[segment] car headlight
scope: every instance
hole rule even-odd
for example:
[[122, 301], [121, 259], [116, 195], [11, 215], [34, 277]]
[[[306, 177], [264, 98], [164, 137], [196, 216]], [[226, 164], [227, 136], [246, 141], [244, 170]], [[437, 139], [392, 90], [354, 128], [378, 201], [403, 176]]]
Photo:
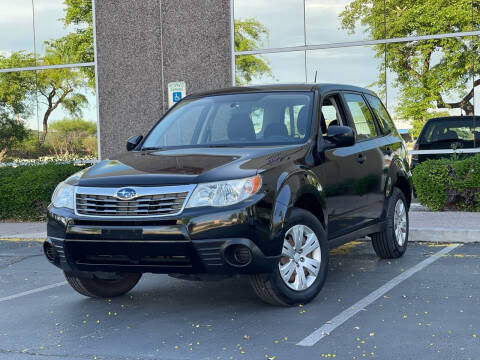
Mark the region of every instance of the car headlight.
[[233, 205], [248, 198], [254, 194], [257, 193], [261, 186], [261, 177], [257, 175], [253, 177], [242, 179], [217, 182], [198, 184], [188, 202], [187, 208], [206, 206], [212, 206], [217, 207]]
[[58, 184], [52, 196], [51, 201], [54, 207], [61, 207], [65, 208], [74, 209], [74, 199], [75, 187], [70, 183], [77, 181], [88, 168], [86, 168], [74, 174], [68, 178], [64, 181]]
[[62, 181], [56, 188], [52, 196], [51, 201], [54, 207], [61, 208], [65, 208], [74, 209], [74, 186], [68, 184]]

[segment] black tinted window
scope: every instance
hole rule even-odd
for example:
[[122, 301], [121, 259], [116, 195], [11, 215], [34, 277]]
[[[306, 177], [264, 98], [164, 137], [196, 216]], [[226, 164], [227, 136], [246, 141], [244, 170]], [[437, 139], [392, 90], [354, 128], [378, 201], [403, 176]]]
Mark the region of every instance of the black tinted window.
[[374, 120], [371, 112], [362, 96], [358, 94], [354, 94], [346, 93], [345, 98], [346, 102], [351, 114], [353, 122], [354, 127], [356, 132], [356, 136], [359, 141], [378, 136], [375, 126]]
[[424, 144], [436, 144], [440, 147], [450, 147], [450, 143], [459, 143], [463, 148], [476, 147], [480, 147], [480, 117], [456, 117], [452, 118], [437, 119], [427, 122], [424, 126], [419, 139], [419, 143]]
[[385, 107], [381, 101], [377, 97], [370, 95], [366, 95], [368, 101], [374, 113], [378, 120], [378, 123], [383, 134], [388, 134], [395, 129], [394, 124]]

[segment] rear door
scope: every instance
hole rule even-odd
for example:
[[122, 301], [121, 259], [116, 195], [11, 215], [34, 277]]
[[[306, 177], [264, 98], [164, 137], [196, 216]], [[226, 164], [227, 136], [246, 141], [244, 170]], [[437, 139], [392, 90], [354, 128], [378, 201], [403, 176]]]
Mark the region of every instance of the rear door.
[[366, 94], [365, 96], [376, 119], [381, 135], [377, 140], [377, 143], [383, 155], [383, 177], [382, 175], [380, 186], [370, 193], [372, 210], [371, 211], [379, 218], [382, 214], [385, 200], [384, 189], [388, 179], [390, 166], [395, 154], [402, 150], [402, 139], [395, 127], [394, 123], [385, 107], [379, 98], [370, 94]]

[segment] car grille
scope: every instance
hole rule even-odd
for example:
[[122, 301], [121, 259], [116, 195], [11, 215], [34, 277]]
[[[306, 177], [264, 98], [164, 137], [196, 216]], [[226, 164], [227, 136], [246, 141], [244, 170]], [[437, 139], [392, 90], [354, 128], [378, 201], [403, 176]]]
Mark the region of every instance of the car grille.
[[155, 216], [176, 214], [180, 212], [187, 196], [189, 192], [178, 192], [176, 193], [156, 194], [140, 196], [129, 200], [121, 200], [113, 196], [88, 194], [76, 194], [76, 212], [81, 215], [102, 216]]

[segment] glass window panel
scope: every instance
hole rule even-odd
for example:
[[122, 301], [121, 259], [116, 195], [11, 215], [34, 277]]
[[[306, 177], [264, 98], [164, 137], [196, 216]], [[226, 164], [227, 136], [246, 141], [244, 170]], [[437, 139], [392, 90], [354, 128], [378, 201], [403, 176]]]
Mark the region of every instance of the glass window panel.
[[236, 85], [257, 84], [288, 83], [305, 83], [305, 52], [301, 51], [294, 51], [296, 52], [277, 53], [258, 55], [244, 55], [236, 57]]
[[12, 68], [30, 66], [35, 66], [35, 60], [33, 55], [34, 51], [33, 20], [33, 12], [31, 0], [18, 0], [14, 1], [10, 1], [6, 4], [1, 5], [0, 18], [0, 68]]
[[378, 123], [381, 129], [383, 134], [389, 134], [394, 128], [393, 122], [391, 118], [386, 109], [382, 103], [377, 97], [367, 94], [366, 96], [369, 103], [378, 121]]
[[473, 50], [471, 38], [450, 38], [430, 40], [395, 43], [387, 45], [387, 90], [388, 100], [387, 107], [398, 129], [409, 129], [415, 138], [428, 118], [441, 116], [451, 116], [470, 115], [474, 114], [473, 83], [473, 66], [476, 61], [476, 55]]
[[377, 133], [374, 122], [373, 117], [366, 103], [361, 95], [355, 94], [350, 94], [346, 93], [345, 98], [346, 102], [351, 114], [356, 134], [356, 138], [360, 141], [377, 136]]
[[[37, 71], [37, 89], [39, 137], [44, 149], [54, 156], [61, 156], [70, 155], [93, 158], [97, 158], [97, 124], [96, 97], [94, 93], [94, 84], [89, 77], [92, 68], [63, 68]], [[45, 136], [45, 123], [47, 131]]]
[[[385, 14], [386, 20], [386, 28], [387, 38], [391, 38], [417, 36], [452, 33], [468, 31], [472, 31], [472, 0], [443, 1], [435, 0], [428, 0], [424, 1], [387, 1]], [[366, 20], [369, 28], [377, 26], [378, 22], [384, 19], [378, 18], [376, 22], [368, 20], [368, 16], [361, 17]]]
[[91, 26], [92, 22], [91, 0], [86, 0], [71, 2], [67, 5], [64, 0], [34, 0], [35, 23], [36, 50], [39, 55], [39, 64], [63, 64], [72, 63], [93, 62], [93, 35]]
[[368, 8], [368, 12], [377, 19], [381, 19], [379, 26], [372, 27], [373, 33], [368, 26], [362, 25], [355, 15], [358, 8], [356, 5], [359, 1], [345, 0], [306, 0], [306, 10], [305, 14], [306, 28], [306, 40], [307, 44], [317, 44], [343, 42], [347, 42], [376, 39], [383, 39], [385, 34], [383, 28], [384, 1], [374, 1], [370, 4], [366, 4], [361, 7], [362, 11]]
[[317, 73], [317, 83], [336, 83], [353, 85], [367, 88], [382, 96], [383, 101], [384, 85], [384, 78], [382, 74], [384, 63], [384, 55], [382, 51], [383, 44], [377, 48], [370, 46], [360, 46], [340, 48], [336, 48], [307, 51], [307, 82], [314, 82], [315, 78], [315, 73]]
[[[304, 33], [304, 0], [235, 0], [234, 4], [236, 51], [241, 51], [266, 48], [297, 46], [305, 44]], [[256, 39], [246, 35], [246, 32], [252, 30], [260, 36]]]

